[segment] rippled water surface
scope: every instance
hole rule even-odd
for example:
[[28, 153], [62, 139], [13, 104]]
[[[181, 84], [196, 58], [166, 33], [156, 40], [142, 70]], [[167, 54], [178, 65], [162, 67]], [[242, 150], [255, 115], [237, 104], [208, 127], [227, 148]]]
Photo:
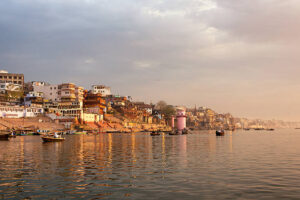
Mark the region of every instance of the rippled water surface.
[[238, 199], [289, 199], [300, 199], [300, 130], [277, 130], [273, 132], [261, 131], [237, 131], [233, 133], [228, 133], [223, 137], [216, 137], [214, 132], [202, 131], [183, 136], [173, 136], [165, 135], [152, 137], [145, 133], [129, 134], [103, 134], [94, 136], [82, 135], [66, 136], [66, 141], [59, 143], [43, 143], [39, 136], [18, 137], [9, 141], [0, 141], [0, 199], [87, 199]]

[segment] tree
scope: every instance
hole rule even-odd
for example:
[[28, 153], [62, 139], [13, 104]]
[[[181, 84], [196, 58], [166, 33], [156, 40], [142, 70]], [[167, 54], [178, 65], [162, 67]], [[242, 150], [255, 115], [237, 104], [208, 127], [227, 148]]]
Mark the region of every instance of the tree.
[[160, 110], [160, 111], [166, 107], [167, 105], [168, 104], [164, 101], [160, 101], [155, 105], [155, 109]]
[[170, 105], [168, 105], [164, 107], [161, 111], [165, 118], [166, 119], [171, 119], [172, 116], [176, 114], [176, 110], [175, 110], [174, 106]]
[[163, 115], [165, 119], [171, 119], [172, 115], [175, 115], [176, 114], [176, 110], [175, 110], [174, 106], [170, 105], [166, 105], [168, 104], [164, 101], [160, 101], [156, 104], [155, 109], [159, 110], [162, 115]]

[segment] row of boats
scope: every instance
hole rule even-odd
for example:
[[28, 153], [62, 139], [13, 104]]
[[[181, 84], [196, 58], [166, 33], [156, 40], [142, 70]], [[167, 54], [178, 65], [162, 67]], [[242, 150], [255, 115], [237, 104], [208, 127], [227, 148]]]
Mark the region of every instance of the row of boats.
[[175, 129], [171, 131], [153, 131], [149, 134], [152, 136], [158, 136], [162, 134], [163, 133], [165, 133], [171, 135], [185, 135], [189, 133], [189, 130], [187, 129], [179, 130]]
[[[261, 130], [272, 131], [276, 130], [273, 128], [255, 128], [252, 130], [260, 131]], [[244, 128], [244, 130], [248, 131], [252, 129], [249, 128]]]

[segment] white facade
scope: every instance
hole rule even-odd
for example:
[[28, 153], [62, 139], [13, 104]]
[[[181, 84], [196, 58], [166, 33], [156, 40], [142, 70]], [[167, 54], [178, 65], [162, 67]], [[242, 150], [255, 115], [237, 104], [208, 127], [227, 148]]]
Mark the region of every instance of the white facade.
[[0, 106], [0, 117], [5, 118], [16, 118], [31, 117], [35, 117], [39, 115], [44, 113], [44, 109], [43, 108], [39, 108], [33, 107], [25, 108], [22, 106]]
[[22, 89], [22, 85], [11, 83], [0, 82], [0, 90], [2, 93], [6, 91], [21, 91]]
[[30, 93], [26, 94], [26, 97], [43, 97], [43, 93], [41, 92], [36, 92], [32, 91], [34, 92], [28, 92]]
[[97, 114], [87, 113], [82, 113], [81, 119], [86, 122], [90, 122], [88, 123], [95, 122], [99, 122], [101, 120], [101, 116]]
[[33, 81], [32, 84], [32, 86], [39, 86], [50, 85], [48, 83], [39, 81]]
[[102, 85], [93, 85], [92, 88], [92, 93], [95, 94], [100, 94], [105, 97], [105, 96], [110, 95], [111, 95], [111, 91], [110, 87], [109, 87]]
[[33, 82], [33, 93], [41, 93], [44, 95], [40, 96], [45, 99], [50, 100], [53, 102], [67, 101], [74, 100], [78, 101], [82, 103], [83, 99], [84, 89], [83, 87], [76, 87], [76, 85], [72, 83], [66, 83], [58, 85], [53, 85], [47, 84], [43, 82]]
[[43, 98], [53, 101], [60, 101], [60, 99], [58, 93], [58, 85], [33, 85], [33, 88], [34, 92], [43, 93]]

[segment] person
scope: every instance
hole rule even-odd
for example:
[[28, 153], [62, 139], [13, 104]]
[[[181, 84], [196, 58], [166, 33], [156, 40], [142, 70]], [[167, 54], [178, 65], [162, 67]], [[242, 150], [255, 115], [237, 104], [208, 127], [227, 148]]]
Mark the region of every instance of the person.
[[59, 137], [57, 133], [55, 131], [54, 136], [54, 138], [58, 138]]

